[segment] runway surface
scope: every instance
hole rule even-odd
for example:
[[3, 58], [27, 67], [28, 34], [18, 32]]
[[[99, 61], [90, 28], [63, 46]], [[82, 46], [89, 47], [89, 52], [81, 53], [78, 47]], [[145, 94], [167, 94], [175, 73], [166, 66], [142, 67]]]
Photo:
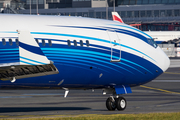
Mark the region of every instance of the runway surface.
[[[38, 115], [42, 116], [51, 115], [68, 115], [91, 114], [122, 114], [141, 113], [164, 112], [180, 112], [180, 67], [171, 68], [171, 67], [163, 74], [151, 82], [146, 84], [142, 86], [132, 88], [132, 94], [123, 95], [126, 99], [128, 103], [127, 108], [123, 111], [109, 111], [106, 109], [105, 102], [109, 95], [102, 95], [102, 90], [96, 90], [93, 92], [90, 90], [70, 90], [67, 98], [63, 98], [64, 94], [64, 90], [0, 90], [0, 118], [5, 117], [12, 117], [30, 115]], [[176, 63], [179, 64], [179, 62]]]

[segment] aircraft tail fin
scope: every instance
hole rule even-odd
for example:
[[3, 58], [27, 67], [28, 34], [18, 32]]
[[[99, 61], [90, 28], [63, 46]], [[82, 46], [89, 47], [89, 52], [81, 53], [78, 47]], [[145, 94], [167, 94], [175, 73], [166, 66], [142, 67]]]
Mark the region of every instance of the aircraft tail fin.
[[125, 23], [123, 21], [117, 12], [112, 12], [113, 21], [117, 21], [123, 23]]

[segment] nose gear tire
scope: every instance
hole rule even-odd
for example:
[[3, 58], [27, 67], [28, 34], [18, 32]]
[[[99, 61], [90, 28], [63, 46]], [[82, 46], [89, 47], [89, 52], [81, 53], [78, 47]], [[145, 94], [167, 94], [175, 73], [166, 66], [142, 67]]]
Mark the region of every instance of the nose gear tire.
[[114, 111], [116, 108], [116, 102], [115, 100], [114, 102], [110, 96], [106, 101], [106, 106], [109, 111]]
[[122, 97], [120, 97], [116, 99], [116, 104], [117, 110], [121, 111], [125, 109], [127, 104], [126, 99]]

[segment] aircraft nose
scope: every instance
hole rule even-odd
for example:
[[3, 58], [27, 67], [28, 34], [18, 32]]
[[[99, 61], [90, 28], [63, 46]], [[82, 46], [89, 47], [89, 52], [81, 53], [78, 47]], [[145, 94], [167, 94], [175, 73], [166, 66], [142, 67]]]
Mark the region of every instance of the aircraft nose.
[[170, 65], [170, 61], [169, 57], [165, 54], [164, 55], [163, 62], [163, 66], [162, 69], [164, 73], [167, 69], [168, 69]]
[[156, 57], [158, 59], [156, 59], [159, 65], [159, 66], [162, 70], [164, 72], [169, 68], [170, 64], [170, 59], [169, 58], [160, 47], [157, 47], [157, 49], [156, 54], [157, 52]]

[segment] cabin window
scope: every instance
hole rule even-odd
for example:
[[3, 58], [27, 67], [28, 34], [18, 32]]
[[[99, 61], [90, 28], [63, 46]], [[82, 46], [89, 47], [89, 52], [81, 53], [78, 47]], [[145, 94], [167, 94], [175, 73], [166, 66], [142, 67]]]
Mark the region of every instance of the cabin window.
[[70, 40], [67, 40], [67, 43], [70, 48], [71, 44]]
[[52, 41], [50, 40], [48, 40], [49, 46], [52, 46]]
[[39, 45], [39, 43], [38, 39], [35, 39], [38, 45]]
[[83, 47], [83, 42], [84, 41], [80, 40], [80, 46]]
[[12, 39], [9, 39], [9, 45], [12, 46], [13, 44]]
[[16, 41], [16, 45], [19, 46], [19, 40], [18, 39], [14, 40]]
[[5, 47], [6, 43], [6, 42], [4, 38], [2, 39], [2, 43]]
[[89, 47], [89, 41], [87, 39], [86, 42], [87, 47]]
[[74, 46], [77, 47], [77, 42], [78, 41], [74, 40]]
[[42, 45], [45, 46], [46, 45], [45, 40], [42, 40]]

